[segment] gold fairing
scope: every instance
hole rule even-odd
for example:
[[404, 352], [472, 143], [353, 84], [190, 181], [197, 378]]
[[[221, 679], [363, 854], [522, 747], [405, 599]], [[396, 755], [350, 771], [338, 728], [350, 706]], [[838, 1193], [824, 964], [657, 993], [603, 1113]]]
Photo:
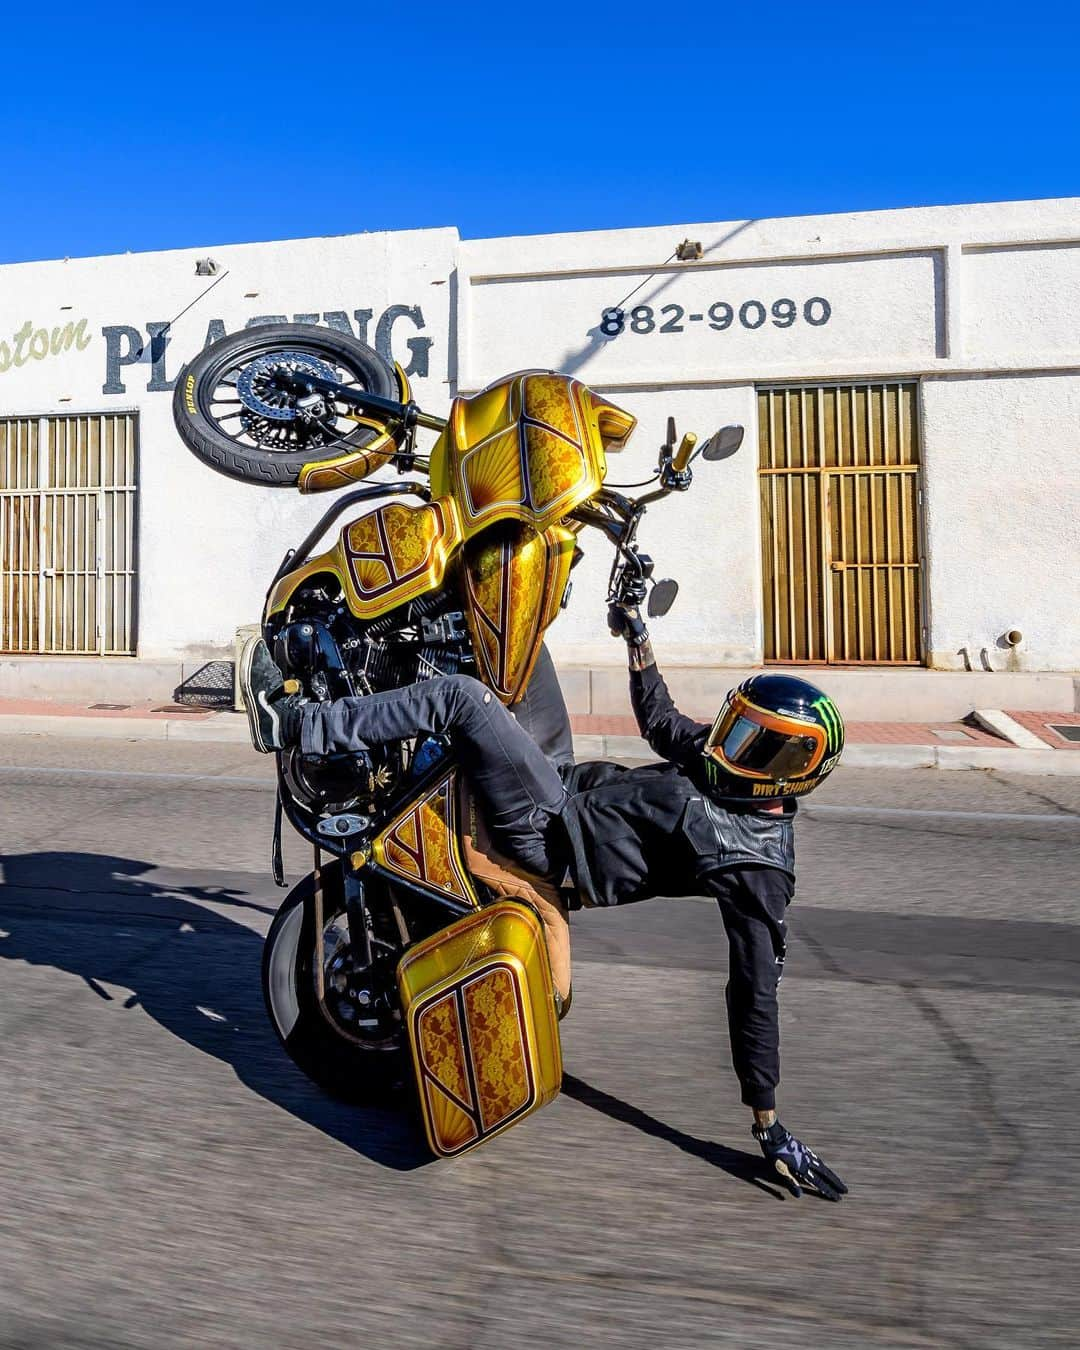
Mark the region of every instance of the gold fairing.
[[352, 486], [389, 462], [398, 447], [397, 428], [381, 429], [378, 424], [368, 419], [358, 417], [352, 420], [377, 428], [378, 435], [362, 449], [330, 459], [307, 464], [301, 469], [297, 484], [299, 492], [307, 494]]
[[372, 619], [442, 584], [449, 559], [462, 541], [462, 531], [454, 501], [442, 498], [422, 507], [390, 502], [347, 526], [331, 550], [315, 557], [280, 580], [272, 590], [267, 605], [266, 618], [282, 610], [300, 585], [318, 574], [329, 573], [337, 578], [345, 594], [351, 612], [361, 619]]
[[621, 448], [637, 421], [571, 377], [550, 372], [521, 372], [499, 381], [473, 397], [454, 399], [447, 428], [432, 452], [430, 471], [433, 493], [453, 496], [459, 504], [465, 538], [470, 538], [495, 520], [518, 519], [542, 532], [597, 492], [606, 476], [606, 451]]
[[421, 1109], [430, 1146], [437, 1156], [455, 1156], [495, 1135], [557, 1097], [562, 1079], [561, 1050], [544, 932], [535, 911], [517, 901], [503, 900], [464, 918], [408, 950], [398, 965], [397, 979], [411, 1047]]
[[475, 890], [463, 863], [459, 839], [460, 823], [457, 818], [457, 785], [455, 773], [450, 773], [421, 798], [413, 802], [374, 839], [371, 848], [372, 858], [385, 869], [414, 884], [474, 905], [479, 903]]
[[545, 631], [557, 614], [567, 583], [575, 546], [575, 534], [560, 526], [551, 526], [543, 535], [529, 525], [512, 521], [467, 543], [465, 553], [465, 580], [467, 616], [481, 679], [506, 703], [513, 703], [525, 688], [538, 655]]
[[[351, 486], [387, 463], [401, 445], [406, 432], [402, 421], [386, 418], [380, 419], [356, 414], [347, 419], [375, 431], [375, 436], [360, 448], [344, 447], [335, 455], [305, 465], [300, 471], [297, 486], [301, 493], [308, 494]], [[411, 400], [411, 391], [407, 377], [400, 364], [395, 364], [399, 401], [407, 405]]]

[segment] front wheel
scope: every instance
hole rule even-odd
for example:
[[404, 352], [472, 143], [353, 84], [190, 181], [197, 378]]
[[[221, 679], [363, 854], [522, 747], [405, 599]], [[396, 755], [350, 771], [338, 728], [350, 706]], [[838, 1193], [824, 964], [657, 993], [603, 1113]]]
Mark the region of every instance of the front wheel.
[[400, 952], [391, 941], [374, 942], [375, 959], [364, 973], [354, 970], [346, 915], [341, 863], [332, 863], [321, 869], [323, 893], [322, 931], [317, 942], [323, 965], [324, 996], [321, 1005], [316, 991], [316, 902], [314, 876], [309, 874], [289, 893], [272, 922], [263, 951], [262, 982], [267, 1011], [284, 1048], [301, 1071], [331, 1095], [354, 1104], [383, 1105], [406, 1102], [410, 1070], [405, 1032], [398, 1015], [394, 973]]
[[242, 481], [271, 486], [295, 486], [305, 465], [361, 450], [379, 434], [371, 426], [361, 426], [349, 416], [356, 408], [329, 394], [305, 395], [305, 374], [395, 401], [403, 394], [393, 367], [374, 350], [349, 334], [310, 325], [274, 324], [243, 330], [212, 343], [179, 373], [173, 397], [173, 419], [180, 436], [196, 456], [214, 470]]

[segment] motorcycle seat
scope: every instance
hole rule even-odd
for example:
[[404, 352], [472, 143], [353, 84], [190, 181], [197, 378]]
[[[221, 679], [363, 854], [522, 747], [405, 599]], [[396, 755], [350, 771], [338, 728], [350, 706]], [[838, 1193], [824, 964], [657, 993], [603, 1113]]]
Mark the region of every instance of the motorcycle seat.
[[570, 931], [567, 905], [558, 888], [549, 881], [528, 873], [493, 847], [480, 813], [463, 782], [460, 788], [463, 861], [469, 873], [491, 891], [495, 898], [511, 898], [525, 901], [537, 911], [544, 929], [554, 988], [560, 1007], [560, 1018], [569, 1010], [572, 992]]

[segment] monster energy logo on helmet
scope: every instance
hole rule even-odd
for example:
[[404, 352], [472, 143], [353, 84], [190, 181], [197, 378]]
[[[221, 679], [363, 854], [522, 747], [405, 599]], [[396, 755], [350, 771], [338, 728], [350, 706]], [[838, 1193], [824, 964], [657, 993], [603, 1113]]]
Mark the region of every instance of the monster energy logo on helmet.
[[839, 713], [831, 699], [825, 695], [821, 695], [811, 705], [818, 714], [826, 731], [827, 747], [830, 752], [834, 752], [840, 749], [843, 741], [844, 729], [842, 720]]

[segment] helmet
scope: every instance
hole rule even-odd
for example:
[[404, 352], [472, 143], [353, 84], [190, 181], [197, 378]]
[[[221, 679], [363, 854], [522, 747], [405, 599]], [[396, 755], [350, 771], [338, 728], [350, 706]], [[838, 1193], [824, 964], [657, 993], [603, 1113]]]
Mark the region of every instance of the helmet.
[[844, 724], [832, 700], [815, 686], [800, 678], [780, 673], [754, 675], [728, 694], [704, 745], [708, 781], [728, 797], [775, 798], [809, 793], [829, 774], [839, 760], [844, 746]]

